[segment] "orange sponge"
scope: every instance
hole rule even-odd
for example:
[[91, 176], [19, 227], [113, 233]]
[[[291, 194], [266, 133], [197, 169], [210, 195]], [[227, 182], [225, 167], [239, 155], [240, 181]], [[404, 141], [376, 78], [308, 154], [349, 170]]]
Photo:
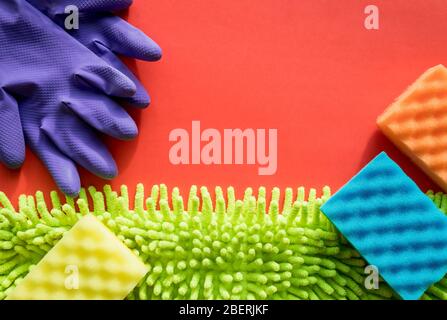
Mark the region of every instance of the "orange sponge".
[[447, 69], [442, 65], [438, 65], [429, 69], [423, 74], [399, 97], [392, 103], [378, 119], [377, 123], [383, 133], [407, 155], [429, 176], [447, 192]]

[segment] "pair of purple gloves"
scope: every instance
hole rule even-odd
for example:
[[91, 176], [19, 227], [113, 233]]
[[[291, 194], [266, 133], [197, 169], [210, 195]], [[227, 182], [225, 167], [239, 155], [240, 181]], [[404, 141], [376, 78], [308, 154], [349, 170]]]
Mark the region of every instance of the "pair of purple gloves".
[[[19, 168], [25, 160], [25, 142], [43, 162], [62, 191], [67, 195], [76, 196], [80, 190], [80, 179], [76, 165], [80, 165], [96, 175], [109, 179], [117, 175], [116, 165], [110, 153], [97, 135], [97, 131], [125, 141], [134, 138], [138, 133], [137, 126], [121, 105], [126, 104], [140, 108], [148, 107], [150, 98], [143, 86], [126, 66], [119, 60], [118, 55], [149, 61], [155, 61], [161, 58], [161, 50], [157, 44], [140, 31], [112, 13], [130, 7], [132, 0], [0, 0], [0, 161], [10, 168]], [[65, 30], [66, 8], [73, 5], [79, 9], [79, 30]]]

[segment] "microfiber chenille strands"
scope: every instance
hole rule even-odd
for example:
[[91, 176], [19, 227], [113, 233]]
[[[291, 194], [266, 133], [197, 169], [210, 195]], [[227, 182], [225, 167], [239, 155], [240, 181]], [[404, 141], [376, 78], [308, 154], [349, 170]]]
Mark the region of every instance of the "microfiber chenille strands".
[[[31, 266], [37, 264], [82, 217], [92, 214], [106, 226], [149, 267], [148, 272], [127, 298], [140, 299], [252, 298], [257, 299], [388, 299], [397, 297], [385, 282], [380, 281], [379, 290], [366, 290], [364, 283], [366, 262], [360, 255], [340, 234], [318, 208], [330, 197], [329, 187], [324, 187], [320, 199], [313, 188], [306, 192], [303, 187], [295, 189], [287, 188], [282, 192], [276, 187], [270, 193], [264, 188], [246, 190], [241, 199], [232, 187], [224, 190], [218, 187], [213, 191], [193, 186], [185, 199], [177, 187], [169, 191], [165, 185], [155, 186], [147, 193], [141, 184], [137, 186], [134, 200], [129, 198], [127, 186], [115, 192], [107, 185], [102, 192], [94, 188], [82, 189], [78, 199], [67, 197], [64, 201], [54, 191], [46, 200], [51, 200], [51, 208], [45, 201], [44, 196], [40, 191], [34, 196], [21, 195], [17, 211], [5, 195], [0, 194], [0, 298], [5, 298], [28, 273]], [[447, 299], [447, 280], [443, 279], [432, 287], [423, 295], [423, 299]], [[442, 194], [429, 193], [432, 202], [445, 213], [447, 208], [447, 197]]]

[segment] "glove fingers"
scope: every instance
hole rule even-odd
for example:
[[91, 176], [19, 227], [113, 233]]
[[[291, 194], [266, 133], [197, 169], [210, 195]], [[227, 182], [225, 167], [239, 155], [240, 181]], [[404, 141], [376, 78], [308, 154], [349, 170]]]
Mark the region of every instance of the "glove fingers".
[[22, 166], [25, 159], [25, 145], [23, 133], [17, 101], [10, 95], [0, 87], [0, 161], [9, 168], [14, 169]]
[[83, 120], [91, 126], [103, 133], [122, 140], [129, 140], [135, 138], [139, 132], [134, 121], [122, 107], [111, 99], [93, 93], [86, 97], [77, 100], [71, 99], [63, 103]]
[[101, 23], [96, 25], [101, 28], [98, 33], [104, 36], [101, 40], [107, 47], [117, 54], [141, 60], [150, 61], [159, 61], [162, 55], [162, 51], [158, 44], [141, 31], [119, 17], [105, 15], [99, 19], [101, 19]]
[[43, 120], [40, 128], [63, 153], [71, 159], [92, 173], [102, 178], [107, 179], [114, 178], [117, 174], [117, 168], [115, 162], [107, 149], [92, 130], [69, 110], [61, 111], [55, 118], [47, 118]]
[[50, 173], [60, 190], [66, 194], [73, 197], [77, 196], [80, 190], [80, 178], [75, 163], [60, 151], [44, 133], [39, 130], [39, 128], [34, 128], [34, 130], [30, 130], [26, 131], [27, 140], [31, 148], [42, 161]]
[[150, 97], [147, 91], [139, 80], [125, 64], [113, 53], [110, 49], [99, 42], [95, 42], [93, 47], [91, 48], [96, 54], [113, 67], [121, 72], [133, 81], [136, 87], [136, 91], [135, 95], [129, 98], [123, 98], [124, 102], [134, 107], [141, 108], [147, 107], [150, 103]]
[[108, 95], [125, 98], [128, 97], [132, 97], [136, 92], [136, 86], [131, 80], [119, 71], [108, 65], [90, 65], [83, 67], [77, 71], [75, 75], [77, 80], [82, 84], [86, 84], [91, 87], [95, 88]]

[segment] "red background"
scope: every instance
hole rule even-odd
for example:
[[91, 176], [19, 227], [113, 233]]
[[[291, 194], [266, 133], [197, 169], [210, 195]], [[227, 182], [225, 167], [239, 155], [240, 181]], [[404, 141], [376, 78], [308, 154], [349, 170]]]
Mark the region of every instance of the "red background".
[[[315, 187], [330, 185], [335, 191], [382, 149], [387, 151], [419, 185], [424, 190], [436, 187], [376, 129], [375, 118], [410, 84], [426, 69], [447, 60], [447, 8], [445, 0], [395, 0], [391, 1], [331, 0], [226, 0], [166, 0], [160, 1], [137, 0], [127, 14], [129, 21], [146, 32], [163, 47], [164, 57], [159, 63], [130, 62], [151, 94], [154, 103], [144, 112], [132, 111], [140, 129], [139, 138], [131, 142], [107, 140], [121, 173], [111, 182], [115, 188], [124, 183], [131, 187], [140, 181], [149, 186], [156, 183], [166, 183], [169, 187], [180, 186], [184, 193], [191, 184], [214, 186], [235, 186], [240, 194], [246, 186]], [[257, 166], [199, 165], [175, 166], [169, 163], [169, 132], [176, 127], [190, 129], [192, 120], [200, 120], [202, 128], [278, 128], [278, 170], [274, 176], [257, 176]], [[28, 151], [25, 165], [18, 172], [0, 168], [0, 189], [14, 200], [19, 194], [53, 190], [55, 186], [45, 169], [32, 153]], [[380, 31], [366, 30], [363, 25], [365, 15], [363, 11], [367, 4], [376, 4], [380, 10]], [[106, 182], [81, 169], [83, 184], [101, 186]]]

